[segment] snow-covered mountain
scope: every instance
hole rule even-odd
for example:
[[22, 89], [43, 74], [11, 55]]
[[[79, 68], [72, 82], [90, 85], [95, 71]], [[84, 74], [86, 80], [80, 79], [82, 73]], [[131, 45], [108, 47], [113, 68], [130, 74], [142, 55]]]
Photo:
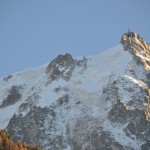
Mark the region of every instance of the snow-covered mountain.
[[95, 55], [81, 58], [72, 58], [71, 54], [59, 55], [50, 63], [37, 68], [16, 73], [0, 79], [0, 128], [5, 128], [15, 141], [17, 138], [30, 143], [32, 142], [39, 145], [46, 150], [150, 150], [150, 105], [149, 96], [150, 92], [149, 88], [150, 84], [150, 45], [135, 33], [130, 31], [122, 36], [120, 44], [112, 48]]

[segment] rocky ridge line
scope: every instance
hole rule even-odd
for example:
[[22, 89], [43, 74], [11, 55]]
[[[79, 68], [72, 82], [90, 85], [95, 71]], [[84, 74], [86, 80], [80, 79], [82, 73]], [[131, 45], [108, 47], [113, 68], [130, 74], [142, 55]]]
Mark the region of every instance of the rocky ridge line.
[[123, 48], [126, 50], [127, 50], [133, 55], [136, 60], [138, 64], [142, 64], [147, 74], [148, 85], [147, 90], [147, 98], [146, 96], [147, 101], [145, 105], [145, 111], [144, 109], [145, 116], [147, 120], [150, 120], [150, 88], [149, 84], [150, 76], [150, 44], [149, 46], [148, 42], [144, 41], [143, 38], [140, 37], [139, 34], [138, 34], [134, 32], [131, 32], [129, 29], [128, 33], [123, 34], [121, 38], [121, 43], [123, 44]]

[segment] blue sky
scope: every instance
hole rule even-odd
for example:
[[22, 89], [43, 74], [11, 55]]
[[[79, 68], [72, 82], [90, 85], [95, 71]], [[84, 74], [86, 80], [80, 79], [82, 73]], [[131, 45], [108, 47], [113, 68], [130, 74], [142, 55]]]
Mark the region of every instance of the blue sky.
[[116, 45], [120, 42], [121, 35], [127, 31], [129, 24], [131, 29], [141, 35], [146, 41], [150, 42], [150, 0], [0, 0], [0, 77], [2, 77], [24, 69], [37, 67], [51, 61], [53, 59], [59, 54], [70, 53], [75, 57], [82, 56], [86, 56], [98, 53], [103, 50], [110, 48]]

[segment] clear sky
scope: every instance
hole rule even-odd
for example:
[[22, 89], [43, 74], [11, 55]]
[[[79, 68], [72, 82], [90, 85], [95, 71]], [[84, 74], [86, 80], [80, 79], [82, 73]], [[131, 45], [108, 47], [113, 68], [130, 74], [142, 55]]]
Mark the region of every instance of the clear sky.
[[0, 77], [2, 77], [24, 69], [37, 67], [49, 62], [59, 54], [70, 53], [75, 57], [82, 56], [86, 56], [98, 53], [103, 50], [110, 48], [116, 45], [120, 42], [121, 35], [127, 31], [129, 25], [131, 26], [131, 30], [136, 32], [148, 42], [150, 42], [150, 0], [0, 0]]

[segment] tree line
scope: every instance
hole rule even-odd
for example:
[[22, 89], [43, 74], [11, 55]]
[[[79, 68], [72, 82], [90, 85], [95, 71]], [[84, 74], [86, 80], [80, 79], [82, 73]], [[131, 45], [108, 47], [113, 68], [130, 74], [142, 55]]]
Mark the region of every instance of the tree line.
[[21, 142], [23, 141], [19, 140], [15, 142], [12, 140], [8, 133], [4, 130], [0, 130], [0, 150], [42, 150], [40, 147], [34, 144], [28, 144], [25, 142]]

